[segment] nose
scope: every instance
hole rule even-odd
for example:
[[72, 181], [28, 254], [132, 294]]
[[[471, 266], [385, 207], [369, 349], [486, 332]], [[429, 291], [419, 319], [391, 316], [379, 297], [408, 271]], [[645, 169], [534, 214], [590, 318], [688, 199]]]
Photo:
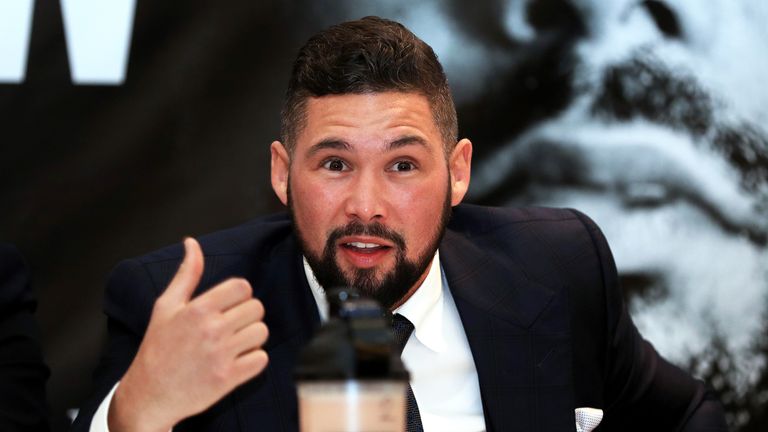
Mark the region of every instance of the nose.
[[376, 221], [380, 221], [386, 217], [386, 212], [385, 189], [382, 184], [382, 181], [376, 177], [373, 173], [362, 173], [352, 179], [345, 205], [345, 212], [348, 219], [357, 219], [365, 223]]

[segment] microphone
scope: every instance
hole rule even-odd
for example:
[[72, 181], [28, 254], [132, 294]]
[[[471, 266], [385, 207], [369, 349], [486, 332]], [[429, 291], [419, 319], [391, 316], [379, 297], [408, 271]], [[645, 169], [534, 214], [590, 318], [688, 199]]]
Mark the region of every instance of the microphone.
[[295, 371], [298, 393], [300, 425], [300, 432], [403, 432], [405, 428], [406, 411], [405, 398], [409, 375], [402, 362], [398, 351], [394, 348], [390, 314], [381, 307], [374, 299], [362, 296], [353, 287], [328, 290], [329, 319], [318, 331], [300, 354]]

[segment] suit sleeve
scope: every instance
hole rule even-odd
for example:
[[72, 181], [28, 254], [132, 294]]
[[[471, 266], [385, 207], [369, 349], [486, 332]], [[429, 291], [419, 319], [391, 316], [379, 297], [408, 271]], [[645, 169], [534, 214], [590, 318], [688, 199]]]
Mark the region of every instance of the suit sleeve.
[[695, 432], [727, 430], [722, 407], [701, 381], [695, 379], [660, 356], [653, 346], [640, 335], [629, 314], [620, 289], [615, 263], [605, 238], [594, 222], [584, 215], [577, 212], [577, 215], [588, 231], [599, 259], [605, 299], [605, 319], [606, 333], [603, 376], [605, 402], [605, 417], [598, 431], [645, 431], [649, 430]]
[[80, 408], [79, 414], [72, 427], [72, 432], [85, 432], [89, 430], [91, 420], [99, 406], [127, 370], [136, 354], [149, 320], [157, 294], [152, 279], [142, 264], [135, 260], [127, 260], [118, 265], [109, 278], [105, 294], [104, 311], [107, 316], [108, 340], [106, 348], [94, 373], [94, 385], [90, 397]]
[[33, 315], [36, 305], [29, 288], [26, 267], [21, 256], [15, 248], [7, 244], [0, 244], [0, 390], [0, 431], [18, 432], [48, 431], [48, 424], [45, 385], [50, 372], [44, 363], [39, 342], [39, 331]]

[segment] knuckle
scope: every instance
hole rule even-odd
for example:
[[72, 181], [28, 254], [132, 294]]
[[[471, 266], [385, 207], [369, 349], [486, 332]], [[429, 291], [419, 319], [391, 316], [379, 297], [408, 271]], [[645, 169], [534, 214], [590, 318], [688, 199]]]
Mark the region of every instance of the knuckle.
[[254, 298], [253, 301], [254, 306], [256, 314], [258, 317], [258, 319], [262, 319], [264, 315], [265, 311], [264, 307], [261, 301], [259, 300]]
[[254, 321], [260, 321], [263, 317], [264, 310], [262, 305], [257, 299], [253, 299], [248, 301], [247, 306], [247, 313], [250, 319]]
[[228, 381], [231, 374], [231, 369], [228, 363], [221, 360], [215, 362], [211, 370], [211, 374], [214, 380], [218, 383], [224, 383]]
[[197, 319], [201, 320], [210, 315], [212, 311], [212, 309], [209, 303], [206, 299], [201, 299], [201, 301], [191, 303], [189, 306], [189, 310], [193, 317]]
[[250, 284], [245, 279], [239, 278], [230, 278], [218, 285], [215, 289], [217, 293], [223, 296], [234, 299], [239, 303], [251, 297], [252, 290]]
[[259, 350], [256, 354], [254, 361], [256, 367], [257, 366], [258, 367], [257, 371], [261, 371], [267, 365], [269, 361], [269, 357], [267, 352], [264, 350]]
[[260, 344], [261, 344], [265, 343], [269, 336], [269, 330], [265, 323], [261, 322], [257, 322], [259, 323], [256, 323], [255, 328], [257, 336], [261, 342]]
[[246, 279], [240, 278], [232, 278], [232, 282], [236, 289], [239, 297], [244, 298], [249, 298], [252, 294], [252, 289], [250, 283]]
[[239, 380], [244, 381], [257, 375], [263, 371], [267, 365], [268, 361], [268, 356], [266, 351], [258, 349], [250, 353], [245, 361], [241, 363], [238, 369], [239, 375]]
[[214, 319], [207, 319], [202, 322], [200, 331], [203, 337], [207, 340], [214, 340], [218, 339], [221, 332], [222, 327], [219, 321]]

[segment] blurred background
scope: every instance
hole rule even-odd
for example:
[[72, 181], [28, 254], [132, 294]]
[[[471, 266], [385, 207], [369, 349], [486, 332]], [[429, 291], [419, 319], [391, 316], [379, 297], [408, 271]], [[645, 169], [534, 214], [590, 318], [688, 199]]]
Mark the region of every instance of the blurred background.
[[568, 206], [587, 212], [602, 227], [612, 247], [636, 323], [662, 354], [710, 383], [723, 399], [733, 431], [763, 431], [768, 429], [768, 91], [768, 3], [747, 0], [675, 1], [606, 0], [390, 1], [233, 0], [172, 2], [140, 0], [18, 0], [0, 5], [0, 239], [17, 244], [30, 264], [45, 354], [53, 373], [48, 385], [55, 432], [67, 429], [67, 410], [75, 409], [89, 391], [90, 378], [107, 334], [101, 307], [104, 280], [118, 261], [182, 239], [227, 227], [282, 208], [269, 187], [269, 143], [278, 137], [281, 100], [295, 52], [311, 34], [336, 22], [374, 14], [400, 20], [434, 48], [446, 69], [458, 105], [460, 134], [475, 142], [475, 162], [469, 201], [482, 204]]

